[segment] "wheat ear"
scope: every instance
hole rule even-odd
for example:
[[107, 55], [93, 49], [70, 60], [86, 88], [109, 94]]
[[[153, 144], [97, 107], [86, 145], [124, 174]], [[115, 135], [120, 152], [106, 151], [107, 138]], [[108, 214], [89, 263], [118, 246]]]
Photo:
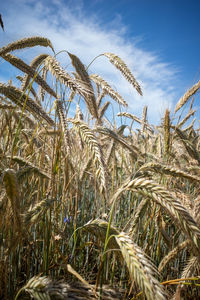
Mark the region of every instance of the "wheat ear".
[[90, 94], [92, 92], [86, 87], [81, 81], [77, 81], [72, 78], [60, 65], [58, 61], [53, 57], [49, 55], [44, 61], [44, 64], [47, 69], [55, 76], [55, 78], [68, 87], [73, 91], [77, 92], [82, 96], [84, 97]]
[[100, 181], [100, 191], [105, 194], [106, 190], [106, 171], [105, 164], [103, 156], [103, 153], [100, 144], [99, 144], [95, 135], [91, 129], [89, 128], [87, 124], [79, 120], [75, 119], [69, 119], [68, 121], [72, 123], [80, 135], [83, 141], [87, 144], [89, 148], [92, 153], [96, 167], [97, 167], [96, 174]]
[[138, 117], [130, 113], [122, 112], [121, 112], [116, 115], [118, 116], [122, 116], [127, 117], [135, 121], [140, 124], [143, 124], [144, 123], [144, 126], [152, 133], [153, 131], [151, 127], [146, 121], [144, 122], [138, 118]]
[[180, 99], [176, 105], [175, 109], [175, 113], [176, 112], [188, 101], [191, 96], [195, 94], [200, 87], [200, 81], [197, 82], [197, 83], [186, 92], [182, 98], [180, 98]]
[[193, 248], [195, 252], [199, 253], [200, 245], [200, 231], [197, 224], [192, 217], [188, 212], [181, 204], [178, 200], [174, 199], [166, 189], [155, 182], [151, 180], [149, 180], [144, 177], [140, 177], [133, 180], [128, 179], [117, 191], [112, 198], [110, 202], [111, 203], [117, 200], [118, 197], [125, 191], [130, 190], [132, 191], [148, 197], [154, 201], [164, 209], [179, 225], [191, 241], [194, 247]]
[[90, 78], [84, 66], [78, 57], [68, 52], [68, 54], [70, 57], [73, 65], [82, 83], [83, 84], [85, 85], [87, 90], [91, 92], [86, 96], [84, 97], [89, 111], [94, 118], [98, 119], [98, 114], [96, 101], [93, 87], [91, 83]]
[[180, 244], [167, 254], [161, 261], [158, 267], [159, 272], [161, 273], [167, 264], [173, 259], [177, 257], [177, 256], [180, 252], [181, 251], [191, 244], [190, 240], [189, 239], [185, 241]]
[[176, 177], [185, 178], [191, 181], [193, 181], [200, 182], [200, 177], [193, 175], [175, 167], [162, 164], [156, 163], [149, 163], [145, 164], [138, 170], [143, 172], [148, 171], [157, 172], [161, 174], [171, 175], [172, 176]]
[[102, 55], [106, 56], [115, 67], [120, 70], [120, 71], [123, 75], [132, 85], [137, 91], [140, 95], [142, 95], [142, 91], [139, 84], [136, 80], [135, 78], [127, 66], [121, 58], [116, 55], [112, 53], [105, 53]]
[[5, 54], [7, 55], [2, 55], [3, 58], [11, 64], [19, 69], [23, 72], [27, 74], [31, 77], [35, 79], [33, 80], [40, 85], [43, 89], [55, 98], [57, 97], [56, 93], [54, 91], [47, 83], [38, 73], [36, 76], [36, 71], [31, 66], [27, 65], [24, 61], [19, 58], [15, 56], [10, 54]]
[[7, 157], [9, 158], [13, 158], [11, 159], [19, 164], [19, 165], [27, 167], [25, 169], [21, 169], [17, 171], [17, 177], [19, 177], [23, 176], [31, 171], [36, 173], [43, 177], [48, 178], [46, 179], [51, 179], [50, 175], [43, 170], [39, 167], [38, 167], [25, 159], [19, 156], [12, 156], [12, 157], [8, 155]]
[[[40, 105], [41, 107], [41, 104], [36, 92], [33, 88], [33, 86], [29, 86], [29, 89], [32, 94], [33, 95], [35, 99], [39, 106]], [[22, 84], [23, 80], [23, 77], [22, 77], [18, 75], [16, 77]], [[21, 85], [21, 90], [25, 90], [24, 91], [26, 90], [22, 88], [22, 87]]]
[[29, 208], [29, 210], [25, 213], [23, 215], [23, 221], [26, 228], [33, 225], [34, 224], [38, 222], [38, 220], [41, 220], [41, 217], [45, 215], [46, 211], [51, 207], [51, 204], [55, 201], [52, 199], [44, 199], [38, 203], [33, 207]]
[[170, 113], [168, 109], [167, 108], [165, 112], [164, 123], [164, 127], [163, 125], [164, 129], [164, 153], [165, 155], [169, 155], [170, 147]]
[[6, 191], [6, 193], [11, 203], [11, 205], [14, 217], [14, 222], [16, 226], [18, 231], [21, 231], [22, 227], [21, 228], [20, 209], [20, 205], [19, 186], [17, 180], [16, 172], [12, 169], [5, 169], [7, 170], [3, 171], [2, 178]]
[[35, 299], [49, 300], [54, 299], [68, 299], [68, 291], [69, 285], [66, 284], [58, 281], [54, 281], [50, 278], [45, 276], [44, 277], [36, 276], [31, 278], [25, 286], [19, 291], [17, 297], [21, 291], [24, 290], [27, 292]]
[[103, 119], [102, 118], [108, 108], [110, 104], [110, 102], [108, 101], [104, 103], [100, 109], [99, 107], [98, 116], [99, 114], [99, 119]]
[[178, 126], [179, 128], [183, 126], [188, 120], [189, 118], [195, 114], [196, 110], [190, 110], [183, 120], [178, 124]]
[[[48, 55], [49, 54], [40, 54], [31, 61], [30, 66], [32, 69], [36, 70], [36, 69], [44, 60]], [[24, 90], [26, 89], [30, 81], [31, 77], [31, 76], [27, 74], [28, 75], [25, 75], [22, 81], [21, 89]]]
[[[200, 262], [199, 257], [192, 257], [186, 265], [181, 275], [181, 279], [186, 279], [196, 275], [199, 275], [200, 273]], [[181, 294], [181, 290], [182, 290], [186, 287], [182, 284], [177, 286], [176, 292], [172, 300], [176, 300], [177, 299], [176, 294]]]
[[132, 281], [135, 281], [141, 289], [148, 300], [163, 300], [168, 298], [162, 286], [159, 282], [155, 277], [158, 273], [155, 266], [151, 262], [150, 258], [145, 255], [141, 248], [131, 241], [128, 235], [123, 232], [116, 236], [114, 236], [120, 248], [123, 257], [127, 265]]
[[67, 152], [69, 153], [71, 148], [70, 147], [70, 140], [68, 127], [66, 118], [65, 117], [65, 116], [62, 103], [60, 100], [57, 100], [56, 103], [56, 107], [58, 115], [62, 128], [64, 135], [64, 139]]
[[46, 38], [42, 37], [35, 36], [37, 37], [33, 37], [21, 39], [11, 43], [6, 46], [0, 48], [0, 55], [2, 55], [12, 51], [29, 47], [40, 46], [48, 47], [48, 46], [54, 51], [53, 47], [50, 40]]
[[[146, 298], [154, 300], [155, 299], [163, 300], [166, 299], [165, 291], [155, 277], [158, 273], [155, 266], [151, 262], [151, 261], [137, 245], [132, 242], [128, 235], [124, 233], [120, 233], [114, 226], [110, 226], [109, 233], [110, 236], [107, 248], [112, 249], [119, 249], [126, 263], [132, 280], [135, 281], [145, 294]], [[103, 242], [105, 241], [108, 226], [108, 222], [103, 220], [97, 219], [89, 222], [83, 226], [84, 229], [90, 232]]]
[[139, 154], [142, 155], [140, 151], [137, 147], [133, 145], [129, 145], [125, 140], [116, 133], [113, 131], [107, 128], [98, 126], [96, 130], [100, 133], [106, 135], [110, 137], [119, 143], [123, 146], [128, 149], [135, 159], [137, 159], [137, 157]]
[[[117, 92], [113, 90], [109, 84], [98, 75], [97, 74], [94, 74], [90, 75], [90, 77], [96, 84], [96, 85], [100, 86], [103, 91], [103, 96], [107, 94], [113, 99], [123, 106], [127, 107], [128, 105], [125, 100], [121, 97], [121, 95], [117, 93]], [[102, 94], [101, 95], [102, 97]]]
[[40, 105], [39, 105], [35, 102], [29, 97], [28, 97], [20, 90], [13, 86], [7, 85], [0, 83], [0, 93], [1, 93], [6, 96], [16, 104], [20, 106], [22, 109], [25, 105], [25, 108], [29, 110], [31, 113], [35, 113], [37, 117], [41, 117], [47, 121], [51, 126], [55, 126], [54, 122], [41, 107]]

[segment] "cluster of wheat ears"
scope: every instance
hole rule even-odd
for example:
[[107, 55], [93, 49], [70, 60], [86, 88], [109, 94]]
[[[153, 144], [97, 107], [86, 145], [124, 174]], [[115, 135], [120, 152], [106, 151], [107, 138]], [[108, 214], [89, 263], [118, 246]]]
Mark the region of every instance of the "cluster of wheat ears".
[[[0, 255], [0, 299], [94, 299], [146, 299], [150, 300], [179, 299], [199, 299], [200, 275], [200, 141], [199, 130], [194, 128], [194, 118], [188, 126], [188, 121], [195, 113], [192, 100], [187, 114], [175, 123], [173, 118], [179, 109], [184, 106], [200, 87], [200, 81], [194, 86], [178, 101], [173, 117], [167, 109], [160, 125], [154, 126], [149, 124], [147, 118], [147, 106], [144, 107], [142, 118], [127, 112], [127, 103], [123, 98], [107, 81], [96, 74], [90, 74], [92, 67], [88, 69], [76, 55], [67, 52], [66, 56], [73, 66], [73, 72], [66, 71], [60, 64], [49, 39], [41, 37], [32, 37], [16, 41], [0, 48], [1, 63], [3, 67], [8, 63], [23, 72], [23, 76], [17, 76], [20, 87], [13, 86], [11, 79], [7, 84], [0, 82]], [[101, 54], [120, 72], [140, 95], [143, 95], [140, 86], [123, 60], [113, 53]], [[51, 47], [53, 54], [40, 54], [28, 64], [11, 52], [36, 46]], [[132, 121], [131, 126], [113, 124], [104, 116], [112, 100], [118, 103], [120, 112], [115, 118]], [[140, 124], [137, 131], [132, 129], [133, 121]], [[71, 111], [72, 105], [76, 106], [76, 112]], [[128, 133], [123, 133], [127, 126]]]

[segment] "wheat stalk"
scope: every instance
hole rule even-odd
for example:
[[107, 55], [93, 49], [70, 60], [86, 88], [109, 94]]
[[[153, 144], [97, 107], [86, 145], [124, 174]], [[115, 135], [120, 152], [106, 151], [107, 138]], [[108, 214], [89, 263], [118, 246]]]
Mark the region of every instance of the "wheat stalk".
[[183, 120], [178, 124], [178, 126], [179, 128], [183, 126], [188, 120], [189, 118], [195, 114], [196, 110], [190, 110]]

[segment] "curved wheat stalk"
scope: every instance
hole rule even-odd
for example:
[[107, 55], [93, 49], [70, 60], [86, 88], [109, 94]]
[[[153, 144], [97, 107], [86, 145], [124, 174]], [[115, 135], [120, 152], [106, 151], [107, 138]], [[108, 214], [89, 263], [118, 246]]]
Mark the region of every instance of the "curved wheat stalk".
[[120, 71], [123, 75], [132, 85], [137, 91], [140, 95], [142, 95], [142, 91], [139, 84], [136, 80], [127, 66], [121, 58], [116, 55], [112, 53], [105, 53], [102, 55], [106, 56], [115, 67], [120, 70]]
[[135, 192], [148, 197], [154, 201], [164, 209], [174, 220], [182, 229], [191, 241], [193, 245], [193, 250], [198, 253], [200, 248], [200, 230], [198, 226], [192, 217], [188, 212], [181, 204], [178, 200], [174, 199], [166, 189], [155, 182], [142, 177], [132, 180], [128, 179], [117, 191], [111, 199], [110, 204], [117, 200], [118, 197], [124, 192], [128, 190]]
[[16, 104], [23, 108], [25, 104], [25, 106], [31, 113], [35, 113], [37, 117], [41, 117], [47, 121], [51, 126], [55, 126], [54, 122], [41, 107], [40, 105], [39, 105], [35, 102], [29, 97], [28, 97], [20, 90], [13, 86], [7, 85], [0, 83], [0, 93], [6, 96]]
[[107, 94], [113, 99], [123, 106], [127, 107], [128, 105], [124, 99], [122, 98], [120, 94], [119, 94], [115, 91], [112, 88], [107, 82], [98, 75], [97, 74], [94, 74], [90, 75], [90, 77], [94, 82], [102, 88], [103, 92], [103, 94], [101, 94], [101, 97], [106, 95]]
[[21, 49], [29, 47], [40, 46], [48, 47], [48, 46], [54, 51], [51, 41], [49, 39], [42, 37], [34, 36], [36, 37], [31, 37], [18, 40], [9, 44], [8, 45], [1, 48], [0, 49], [0, 55], [2, 55], [12, 51]]
[[190, 97], [196, 93], [200, 87], [200, 81], [199, 81], [185, 93], [183, 97], [182, 96], [176, 105], [175, 109], [175, 113], [176, 112], [188, 101]]

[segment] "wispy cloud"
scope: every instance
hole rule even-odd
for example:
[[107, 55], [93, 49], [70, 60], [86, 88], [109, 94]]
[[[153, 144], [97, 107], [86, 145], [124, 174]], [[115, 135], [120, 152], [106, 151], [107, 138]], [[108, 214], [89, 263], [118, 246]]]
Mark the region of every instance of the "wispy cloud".
[[[171, 108], [173, 105], [173, 100], [176, 100], [175, 81], [176, 69], [167, 63], [161, 61], [158, 54], [152, 53], [142, 49], [137, 38], [131, 37], [127, 40], [126, 27], [120, 22], [120, 16], [118, 16], [108, 24], [104, 25], [100, 15], [88, 13], [84, 5], [84, 1], [68, 1], [56, 0], [46, 1], [18, 0], [18, 5], [16, 6], [16, 1], [9, 0], [4, 11], [5, 26], [6, 33], [1, 37], [2, 45], [14, 40], [28, 36], [39, 35], [47, 37], [51, 40], [57, 52], [64, 49], [77, 55], [86, 65], [90, 63], [94, 57], [105, 52], [112, 52], [120, 56], [126, 63], [132, 71], [134, 75], [141, 84], [144, 96], [139, 96], [127, 82], [121, 76], [118, 71], [111, 65], [106, 57], [100, 57], [90, 66], [89, 73], [97, 73], [105, 78], [125, 98], [129, 105], [129, 111], [135, 114], [141, 114], [143, 106], [148, 104], [149, 121], [155, 123], [164, 113], [165, 108]], [[70, 59], [65, 55], [61, 55], [57, 57], [66, 66]], [[22, 53], [27, 55], [36, 53], [37, 50], [27, 50]], [[0, 75], [2, 76], [2, 69]]]

